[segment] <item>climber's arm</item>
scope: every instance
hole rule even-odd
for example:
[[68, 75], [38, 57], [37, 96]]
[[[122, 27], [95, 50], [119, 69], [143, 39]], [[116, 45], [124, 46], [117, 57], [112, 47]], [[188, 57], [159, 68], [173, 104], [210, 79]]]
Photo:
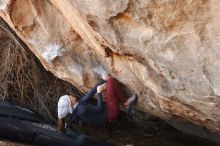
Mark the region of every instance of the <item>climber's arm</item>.
[[89, 101], [96, 93], [97, 91], [97, 87], [100, 85], [104, 84], [106, 82], [103, 80], [98, 83], [91, 89], [90, 90], [83, 98], [81, 98], [79, 102], [81, 103], [85, 103]]
[[65, 121], [63, 117], [62, 119], [58, 119], [58, 129], [62, 132], [64, 133], [65, 131]]

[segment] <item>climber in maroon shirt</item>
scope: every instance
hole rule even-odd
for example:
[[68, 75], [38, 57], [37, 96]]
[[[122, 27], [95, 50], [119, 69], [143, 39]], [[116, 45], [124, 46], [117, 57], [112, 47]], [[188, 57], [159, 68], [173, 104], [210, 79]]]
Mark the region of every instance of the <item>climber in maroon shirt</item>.
[[[64, 132], [64, 119], [68, 113], [71, 113], [71, 123], [77, 125], [79, 121], [79, 120], [89, 125], [97, 127], [105, 127], [107, 123], [111, 123], [117, 120], [119, 116], [120, 112], [120, 110], [119, 105], [122, 104], [129, 110], [136, 101], [138, 96], [134, 95], [127, 99], [121, 87], [119, 82], [114, 78], [109, 76], [109, 74], [106, 73], [102, 75], [103, 80], [98, 83], [84, 96], [80, 99], [78, 100], [73, 96], [65, 95], [61, 97], [60, 98], [58, 102], [58, 125], [60, 130]], [[97, 105], [91, 105], [89, 101], [91, 100], [91, 99], [96, 93], [98, 97], [98, 100]], [[105, 92], [106, 90], [106, 110], [104, 107], [101, 93]]]

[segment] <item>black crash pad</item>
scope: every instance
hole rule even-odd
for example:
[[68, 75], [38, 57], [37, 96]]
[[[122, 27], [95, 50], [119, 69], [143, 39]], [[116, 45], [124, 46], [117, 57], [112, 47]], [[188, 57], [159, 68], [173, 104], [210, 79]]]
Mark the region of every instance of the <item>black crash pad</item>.
[[17, 119], [8, 118], [4, 117], [0, 117], [0, 137], [3, 138], [17, 141], [24, 142], [32, 142], [34, 137], [35, 132], [24, 124], [19, 120]]
[[35, 113], [31, 111], [17, 106], [13, 106], [8, 103], [4, 101], [0, 100], [0, 116], [11, 117], [19, 119], [31, 121], [36, 122], [42, 122], [42, 117]]
[[55, 130], [48, 129], [43, 127], [39, 127], [30, 122], [26, 121], [24, 121], [12, 118], [4, 117], [0, 117], [0, 137], [5, 139], [18, 141], [19, 142], [29, 143], [44, 146], [78, 146], [71, 137], [68, 136]]
[[0, 101], [0, 107], [10, 107], [11, 105], [11, 104], [5, 101], [1, 100]]
[[58, 131], [59, 130], [55, 128], [46, 124], [33, 123], [25, 121], [22, 122], [28, 127], [35, 131], [35, 136], [33, 142], [35, 144], [45, 146], [78, 146], [74, 140], [70, 137], [65, 134]]
[[58, 131], [58, 129], [46, 124], [32, 123], [25, 121], [24, 120], [25, 125], [32, 128], [32, 129], [36, 131], [36, 135], [34, 139], [34, 143], [39, 145], [46, 146], [50, 145], [57, 146], [72, 146], [74, 143], [74, 145], [87, 146], [116, 146], [112, 144], [111, 144], [98, 140], [93, 139], [84, 134], [74, 131], [68, 128], [67, 129], [65, 134]]

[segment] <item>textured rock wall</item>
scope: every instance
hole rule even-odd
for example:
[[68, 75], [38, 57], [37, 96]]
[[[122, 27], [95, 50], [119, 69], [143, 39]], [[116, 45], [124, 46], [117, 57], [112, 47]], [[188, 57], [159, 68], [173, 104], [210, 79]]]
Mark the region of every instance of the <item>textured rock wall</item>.
[[138, 108], [146, 112], [150, 113], [166, 120], [185, 120], [204, 127], [220, 134], [220, 50], [220, 29], [219, 25], [220, 11], [220, 0], [214, 0], [114, 0], [4, 0], [0, 0], [0, 15], [23, 40], [40, 60], [46, 69], [50, 71], [58, 77], [71, 83], [82, 91], [87, 91], [97, 81], [99, 74], [106, 70], [128, 87], [130, 93], [137, 93], [139, 96]]

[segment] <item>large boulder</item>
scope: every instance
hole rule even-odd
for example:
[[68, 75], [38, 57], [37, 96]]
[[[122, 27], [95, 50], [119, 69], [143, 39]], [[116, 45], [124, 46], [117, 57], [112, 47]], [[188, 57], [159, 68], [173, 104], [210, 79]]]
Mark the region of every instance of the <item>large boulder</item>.
[[107, 71], [125, 85], [130, 93], [134, 93], [139, 94], [138, 109], [162, 118], [178, 128], [180, 124], [175, 124], [182, 120], [195, 124], [210, 130], [215, 133], [220, 134], [220, 36], [219, 20], [220, 16], [220, 0], [214, 0], [114, 0], [15, 0], [0, 0], [0, 15], [26, 44], [30, 49], [39, 59], [46, 69], [50, 71], [58, 77], [71, 83], [79, 89], [84, 92], [93, 86], [102, 72]]

